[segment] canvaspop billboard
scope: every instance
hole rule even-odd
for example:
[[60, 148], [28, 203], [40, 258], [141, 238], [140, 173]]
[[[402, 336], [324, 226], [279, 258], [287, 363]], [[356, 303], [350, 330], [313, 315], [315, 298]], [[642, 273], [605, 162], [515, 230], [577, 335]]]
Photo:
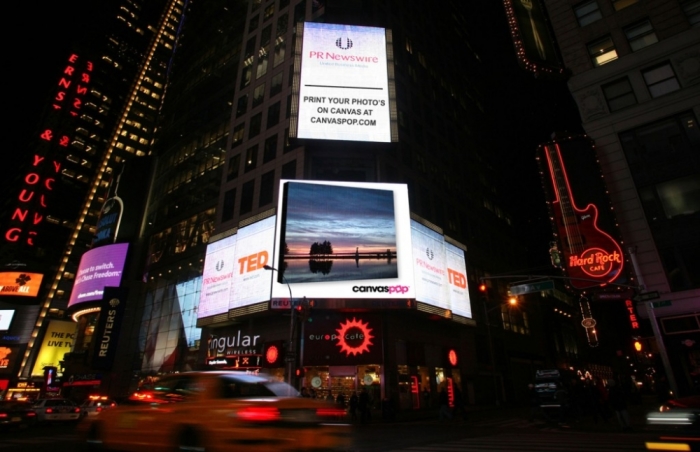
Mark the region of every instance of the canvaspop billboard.
[[298, 25], [301, 31], [300, 68], [294, 68], [299, 79], [295, 87], [292, 117], [291, 136], [299, 138], [375, 142], [389, 142], [398, 140], [395, 120], [391, 118], [389, 72], [391, 62], [387, 63], [387, 37], [391, 34], [383, 28], [307, 22]]
[[104, 287], [116, 287], [120, 285], [128, 249], [128, 243], [121, 243], [94, 248], [88, 251], [82, 256], [68, 305], [68, 307], [84, 302], [102, 299]]
[[414, 292], [410, 220], [407, 187], [402, 184], [360, 183], [313, 181], [282, 181], [275, 242], [275, 267], [279, 271], [272, 288], [272, 298], [289, 298], [289, 288], [294, 298], [354, 298], [405, 299], [414, 298]]

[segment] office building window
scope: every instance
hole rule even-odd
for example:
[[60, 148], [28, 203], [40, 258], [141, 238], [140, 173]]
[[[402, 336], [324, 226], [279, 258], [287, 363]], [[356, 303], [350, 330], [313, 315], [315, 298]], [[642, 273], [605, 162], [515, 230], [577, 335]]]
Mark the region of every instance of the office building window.
[[240, 208], [240, 214], [242, 215], [251, 212], [253, 207], [253, 202], [255, 182], [253, 179], [243, 184], [242, 188]]
[[256, 145], [251, 147], [246, 151], [246, 155], [245, 166], [244, 170], [246, 173], [252, 170], [256, 167], [257, 161], [258, 145]]
[[248, 40], [246, 44], [244, 56], [244, 60], [248, 60], [248, 59], [253, 57], [255, 53], [256, 45], [256, 36], [253, 36]]
[[638, 3], [639, 0], [612, 0], [612, 3], [616, 11], [619, 11], [632, 5]]
[[268, 66], [269, 54], [265, 48], [261, 48], [259, 52], [258, 61], [256, 72], [256, 79], [261, 77], [266, 74]]
[[280, 101], [279, 101], [272, 105], [268, 108], [267, 121], [267, 126], [266, 124], [267, 129], [276, 125], [279, 123], [280, 109]]
[[263, 163], [270, 162], [276, 158], [278, 138], [276, 133], [266, 139], [264, 145]]
[[288, 6], [290, 1], [288, 0], [280, 0], [279, 3], [279, 8], [280, 10]]
[[599, 9], [598, 4], [596, 0], [591, 0], [574, 6], [575, 14], [578, 22], [581, 27], [585, 26], [591, 23], [602, 19], [602, 15]]
[[247, 109], [248, 100], [248, 96], [249, 95], [245, 94], [238, 98], [236, 113], [236, 119], [246, 113]]
[[242, 89], [246, 87], [250, 84], [252, 76], [252, 68], [249, 63], [246, 63], [242, 71], [240, 85], [240, 89]]
[[274, 173], [274, 169], [262, 175], [261, 179], [260, 188], [259, 207], [262, 207], [273, 202], [274, 182], [275, 184]]
[[613, 61], [618, 58], [612, 38], [607, 36], [598, 40], [588, 44], [587, 48], [592, 60], [594, 67], [598, 67]]
[[283, 71], [278, 72], [280, 73], [275, 74], [272, 78], [270, 90], [270, 97], [272, 97], [281, 92], [283, 83]]
[[250, 122], [248, 137], [250, 139], [258, 135], [261, 132], [262, 113], [259, 113], [251, 117]]
[[285, 34], [288, 28], [288, 13], [287, 15], [286, 13], [279, 16], [277, 21], [276, 32], [276, 36], [280, 36]]
[[240, 161], [240, 153], [235, 156], [230, 158], [229, 161], [227, 171], [227, 181], [231, 181], [238, 177], [239, 173]]
[[265, 84], [264, 82], [256, 87], [253, 94], [252, 107], [253, 108], [254, 108], [262, 104], [264, 100]]
[[273, 67], [276, 67], [284, 61], [286, 49], [286, 42], [283, 37], [277, 37], [274, 48]]
[[236, 188], [231, 189], [225, 192], [223, 204], [222, 209], [222, 216], [221, 221], [227, 221], [232, 219], [234, 215], [235, 202], [236, 192]]
[[603, 92], [607, 102], [610, 111], [613, 112], [632, 105], [636, 105], [637, 101], [633, 89], [628, 78], [624, 77], [608, 84], [602, 86]]
[[241, 124], [236, 125], [233, 130], [232, 137], [232, 148], [237, 146], [241, 144], [242, 143], [245, 129], [245, 123], [241, 123]]
[[274, 15], [275, 8], [274, 1], [273, 3], [266, 7], [264, 11], [263, 19], [264, 21], [270, 18]]
[[692, 27], [700, 27], [700, 0], [685, 0], [681, 2], [681, 6], [687, 17]]
[[272, 28], [272, 25], [268, 25], [262, 30], [261, 35], [261, 42], [260, 47], [266, 47], [270, 44]]
[[251, 32], [257, 29], [257, 28], [259, 24], [259, 15], [257, 15], [251, 19], [249, 23], [249, 27], [248, 31]]
[[648, 19], [623, 28], [631, 48], [633, 52], [658, 42], [658, 39], [650, 21]]
[[283, 165], [281, 172], [281, 179], [286, 179], [291, 180], [296, 179], [296, 160], [293, 160]]
[[680, 85], [670, 64], [667, 62], [646, 70], [642, 72], [643, 77], [651, 95], [654, 98], [676, 91], [680, 89]]

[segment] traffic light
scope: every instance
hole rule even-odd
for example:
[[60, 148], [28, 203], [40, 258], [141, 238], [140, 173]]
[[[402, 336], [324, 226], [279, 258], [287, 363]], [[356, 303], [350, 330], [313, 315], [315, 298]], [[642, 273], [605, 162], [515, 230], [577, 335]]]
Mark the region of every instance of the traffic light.
[[294, 309], [296, 310], [298, 318], [303, 322], [309, 318], [311, 311], [314, 305], [314, 300], [309, 300], [304, 296], [303, 299], [298, 301]]
[[295, 372], [295, 376], [298, 378], [303, 378], [305, 375], [305, 369], [302, 367], [298, 367], [300, 368], [296, 368]]
[[636, 338], [633, 343], [634, 348], [636, 352], [641, 352], [643, 349], [643, 345], [640, 339], [638, 338]]

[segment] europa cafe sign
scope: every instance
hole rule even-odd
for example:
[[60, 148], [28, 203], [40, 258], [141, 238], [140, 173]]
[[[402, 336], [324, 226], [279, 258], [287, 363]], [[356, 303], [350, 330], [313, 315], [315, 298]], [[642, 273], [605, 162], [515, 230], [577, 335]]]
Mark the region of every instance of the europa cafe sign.
[[319, 316], [314, 316], [313, 321], [307, 322], [304, 326], [303, 344], [304, 350], [304, 365], [344, 365], [363, 364], [382, 361], [381, 328], [381, 317], [372, 314], [346, 313], [348, 314], [335, 313]]
[[12, 213], [3, 235], [7, 242], [23, 244], [34, 247], [39, 228], [44, 219], [62, 169], [63, 154], [70, 144], [70, 136], [75, 128], [75, 122], [69, 119], [78, 116], [83, 103], [83, 99], [87, 94], [93, 68], [91, 61], [83, 61], [77, 54], [71, 54], [57, 82], [57, 90], [51, 105], [53, 111], [45, 118], [47, 124], [65, 124], [62, 130], [47, 128], [40, 132], [40, 143], [31, 156], [29, 168], [21, 178], [19, 193], [10, 209]]

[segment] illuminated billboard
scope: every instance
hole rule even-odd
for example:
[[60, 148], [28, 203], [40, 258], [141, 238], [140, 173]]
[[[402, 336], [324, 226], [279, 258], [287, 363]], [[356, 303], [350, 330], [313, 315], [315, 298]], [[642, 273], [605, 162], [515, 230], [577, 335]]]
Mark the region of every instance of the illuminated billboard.
[[273, 298], [288, 298], [290, 288], [294, 298], [397, 298], [406, 299], [414, 297], [410, 218], [406, 185], [395, 184], [306, 181], [283, 181], [280, 185], [281, 192], [275, 243], [275, 267], [279, 272], [272, 290]]
[[375, 142], [387, 142], [398, 141], [396, 118], [391, 115], [390, 102], [394, 102], [393, 87], [388, 80], [393, 80], [393, 61], [387, 61], [387, 38], [391, 39], [391, 33], [384, 28], [305, 22], [298, 25], [298, 35], [302, 37], [297, 59], [301, 67], [295, 67], [295, 78], [290, 136], [299, 138]]
[[231, 290], [231, 297], [229, 303], [229, 309], [245, 306], [253, 303], [266, 301], [270, 299], [271, 282], [273, 277], [272, 272], [264, 270], [265, 265], [273, 265], [272, 259], [274, 248], [275, 224], [275, 217], [273, 216], [239, 229], [235, 253], [235, 268]]
[[72, 351], [73, 344], [77, 327], [76, 323], [68, 321], [51, 320], [46, 330], [31, 376], [44, 376], [44, 367], [54, 367], [61, 368], [60, 363], [63, 359], [65, 354]]
[[8, 310], [2, 309], [4, 310], [0, 310], [0, 331], [6, 331], [10, 329], [10, 326], [16, 310]]
[[457, 315], [472, 318], [472, 313], [467, 284], [465, 252], [461, 247], [447, 241], [441, 232], [435, 230], [415, 220], [411, 220], [412, 241], [415, 276], [416, 300], [431, 305], [448, 310]]
[[198, 312], [198, 319], [228, 312], [231, 290], [231, 284], [235, 267], [235, 255], [237, 236], [232, 235], [207, 245]]
[[15, 272], [0, 272], [0, 296], [18, 296], [35, 297], [38, 295], [41, 284], [44, 275], [39, 273]]
[[69, 302], [68, 307], [84, 302], [102, 299], [104, 286], [116, 287], [120, 285], [128, 248], [128, 243], [108, 245], [89, 250], [82, 256]]

